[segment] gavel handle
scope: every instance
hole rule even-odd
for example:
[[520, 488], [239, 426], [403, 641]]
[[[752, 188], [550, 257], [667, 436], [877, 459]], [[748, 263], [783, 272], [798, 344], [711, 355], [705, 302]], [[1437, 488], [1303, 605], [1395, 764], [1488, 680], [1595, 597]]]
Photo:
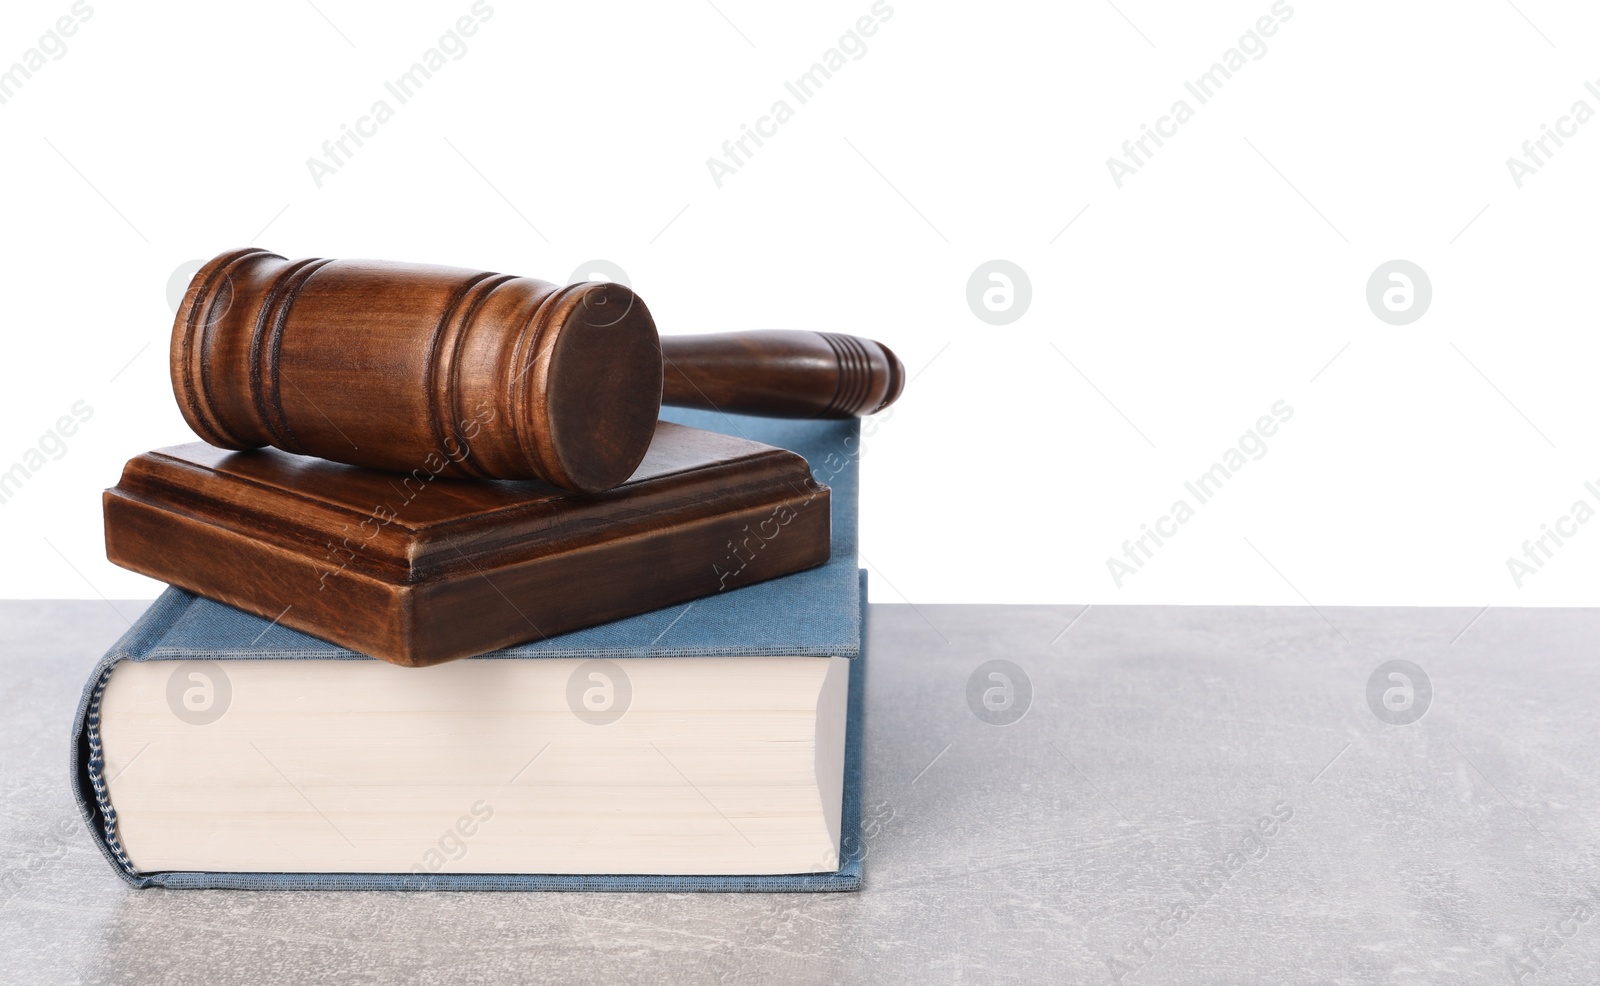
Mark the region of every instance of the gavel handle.
[[847, 335], [812, 331], [768, 330], [694, 335], [661, 336], [664, 378], [663, 404], [782, 418], [848, 418], [876, 413], [898, 399], [905, 382], [904, 366], [889, 348], [875, 341]]

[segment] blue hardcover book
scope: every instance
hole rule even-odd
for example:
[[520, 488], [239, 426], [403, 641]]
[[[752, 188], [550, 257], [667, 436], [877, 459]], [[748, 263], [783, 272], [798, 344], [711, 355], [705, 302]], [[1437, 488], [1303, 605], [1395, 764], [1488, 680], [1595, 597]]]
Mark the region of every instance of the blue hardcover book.
[[866, 575], [856, 567], [859, 422], [787, 421], [669, 409], [664, 418], [798, 451], [832, 493], [832, 559], [822, 567], [639, 616], [430, 668], [398, 668], [179, 589], [169, 588], [94, 668], [79, 706], [72, 736], [73, 787], [87, 825], [106, 858], [131, 885], [175, 888], [694, 891], [847, 891], [859, 888]]

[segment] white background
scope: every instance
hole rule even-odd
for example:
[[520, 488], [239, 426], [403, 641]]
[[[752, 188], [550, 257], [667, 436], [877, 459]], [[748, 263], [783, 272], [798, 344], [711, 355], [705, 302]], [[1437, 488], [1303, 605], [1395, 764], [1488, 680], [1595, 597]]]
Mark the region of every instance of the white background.
[[[179, 264], [250, 244], [288, 255], [431, 261], [560, 279], [592, 257], [622, 265], [666, 332], [806, 327], [876, 336], [897, 349], [916, 378], [865, 453], [862, 550], [877, 601], [1594, 605], [1600, 523], [1587, 524], [1518, 588], [1506, 565], [1597, 483], [1595, 228], [1600, 119], [1586, 124], [1518, 189], [1505, 163], [1581, 98], [1600, 111], [1584, 80], [1600, 81], [1600, 13], [1590, 4], [1532, 0], [1415, 4], [1289, 2], [1293, 15], [1206, 105], [1184, 91], [1269, 10], [1272, 2], [922, 5], [892, 0], [892, 15], [804, 106], [784, 91], [871, 9], [870, 0], [774, 5], [738, 0], [522, 5], [500, 0], [467, 46], [403, 106], [383, 91], [470, 9], [470, 2], [117, 5], [90, 0], [92, 16], [0, 109], [0, 262], [5, 316], [0, 471], [20, 460], [77, 400], [94, 414], [1, 508], [0, 597], [151, 597], [160, 587], [104, 561], [99, 496], [137, 452], [190, 440], [166, 380], [167, 281]], [[1279, 400], [1295, 414], [1246, 467], [1119, 588], [1106, 565]], [[1364, 299], [1369, 274], [1395, 257], [1417, 262], [1432, 279], [1432, 306], [1410, 326], [1380, 322]], [[985, 324], [966, 305], [968, 276], [995, 257], [1021, 265], [1032, 279], [1032, 305], [1011, 325]], [[0, 8], [0, 66], [25, 54], [71, 4], [12, 0]], [[1118, 189], [1105, 162], [1182, 98], [1195, 115]], [[795, 114], [719, 189], [705, 161], [785, 97]], [[305, 163], [383, 97], [396, 115], [317, 188]]]

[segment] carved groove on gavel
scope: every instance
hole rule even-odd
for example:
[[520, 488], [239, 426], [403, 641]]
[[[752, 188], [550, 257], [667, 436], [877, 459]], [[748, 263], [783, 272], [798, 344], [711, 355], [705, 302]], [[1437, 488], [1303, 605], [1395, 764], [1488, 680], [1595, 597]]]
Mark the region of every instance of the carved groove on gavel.
[[195, 273], [175, 320], [169, 361], [175, 395], [186, 421], [202, 438], [219, 447], [242, 450], [266, 446], [371, 468], [458, 478], [537, 479], [571, 490], [594, 492], [620, 485], [635, 471], [649, 448], [661, 403], [779, 417], [840, 418], [874, 413], [895, 401], [904, 386], [904, 367], [890, 349], [874, 341], [832, 333], [777, 330], [660, 337], [645, 303], [626, 286], [596, 281], [562, 286], [526, 277], [435, 266], [364, 260], [287, 259], [263, 250], [245, 249], [219, 255]]

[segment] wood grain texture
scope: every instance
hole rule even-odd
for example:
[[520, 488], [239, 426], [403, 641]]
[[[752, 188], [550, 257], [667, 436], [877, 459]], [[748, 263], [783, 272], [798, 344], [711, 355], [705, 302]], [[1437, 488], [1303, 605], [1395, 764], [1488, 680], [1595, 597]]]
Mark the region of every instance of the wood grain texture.
[[899, 397], [906, 373], [892, 351], [875, 341], [834, 333], [776, 330], [660, 338], [644, 301], [623, 285], [589, 282], [560, 287], [537, 279], [463, 269], [367, 260], [287, 259], [263, 250], [245, 248], [220, 255], [196, 272], [175, 319], [169, 356], [176, 402], [195, 433], [217, 447], [239, 450], [266, 447], [403, 473], [440, 458], [448, 460], [443, 475], [464, 478], [538, 479], [566, 489], [592, 492], [611, 488], [630, 476], [648, 448], [663, 395], [673, 405], [782, 417], [835, 418], [875, 413]]
[[896, 401], [906, 382], [903, 364], [889, 348], [876, 341], [836, 333], [783, 330], [768, 330], [710, 334], [662, 336], [660, 342], [664, 366], [664, 404], [786, 418], [846, 418], [874, 414]]
[[830, 498], [800, 456], [759, 443], [662, 422], [641, 465], [625, 485], [587, 495], [532, 481], [455, 481], [420, 468], [404, 476], [270, 450], [229, 452], [198, 442], [135, 457], [103, 499], [108, 557], [114, 563], [390, 662], [410, 666], [430, 665], [667, 606], [823, 564], [829, 558]]
[[594, 491], [615, 487], [634, 472], [650, 444], [659, 407], [661, 370], [656, 328], [644, 303], [625, 286], [590, 282], [563, 287], [531, 278], [445, 267], [362, 260], [289, 260], [263, 250], [247, 249], [221, 254], [196, 272], [175, 319], [169, 360], [177, 404], [195, 433], [217, 447], [242, 450], [264, 446], [402, 473], [421, 467], [430, 457], [449, 459], [444, 476], [539, 480], [571, 490]]

